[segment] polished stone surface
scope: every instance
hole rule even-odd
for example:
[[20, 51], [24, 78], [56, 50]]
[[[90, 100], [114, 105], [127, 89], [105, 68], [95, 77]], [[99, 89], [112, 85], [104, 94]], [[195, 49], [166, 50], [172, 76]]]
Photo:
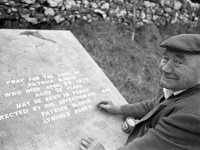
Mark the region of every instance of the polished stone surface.
[[105, 145], [108, 150], [111, 150], [123, 145], [128, 136], [122, 132], [121, 127], [122, 122], [121, 118], [103, 113], [96, 108], [96, 104], [102, 100], [110, 100], [117, 104], [122, 104], [126, 103], [123, 98], [102, 71], [97, 65], [70, 31], [26, 30], [15, 30], [1, 29], [0, 32], [0, 121], [0, 149], [5, 150], [78, 150], [81, 137], [90, 136], [95, 138]]

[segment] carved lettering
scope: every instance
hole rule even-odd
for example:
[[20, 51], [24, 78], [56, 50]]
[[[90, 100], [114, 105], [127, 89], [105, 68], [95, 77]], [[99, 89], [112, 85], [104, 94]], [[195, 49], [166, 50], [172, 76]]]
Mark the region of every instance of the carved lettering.
[[42, 113], [40, 114], [44, 117], [48, 116], [52, 114], [58, 113], [68, 110], [68, 107], [66, 106], [60, 106], [62, 107], [58, 107], [48, 110], [40, 112]]
[[20, 91], [12, 91], [14, 92], [9, 92], [4, 94], [5, 97], [18, 96], [22, 94], [22, 92]]
[[9, 85], [12, 84], [12, 85], [15, 84], [19, 84], [24, 82], [24, 81], [23, 77], [22, 79], [10, 80], [6, 82], [8, 86]]
[[30, 106], [31, 102], [30, 104], [30, 101], [26, 101], [28, 102], [24, 102], [16, 104], [16, 108], [18, 109]]
[[2, 120], [12, 118], [14, 117], [23, 115], [28, 113], [29, 112], [28, 109], [21, 109], [23, 110], [14, 111], [16, 112], [6, 113], [2, 115], [0, 115], [0, 120]]
[[51, 117], [44, 119], [43, 118], [43, 122], [46, 124], [47, 123], [53, 122], [57, 120], [65, 118], [70, 116], [70, 113], [68, 112], [64, 112], [66, 113], [62, 113], [58, 115], [55, 115]]
[[51, 91], [47, 90], [49, 91], [45, 91], [38, 93], [36, 93], [35, 95], [36, 99], [38, 97], [51, 95]]
[[[21, 102], [15, 103], [15, 107], [16, 111], [11, 112], [0, 115], [0, 120], [2, 120], [16, 117], [27, 114], [29, 113], [29, 109], [33, 111], [30, 112], [34, 113], [38, 112], [41, 116], [44, 123], [48, 123], [56, 121], [60, 119], [65, 118], [71, 116], [70, 111], [74, 112], [74, 114], [81, 113], [88, 110], [92, 109], [92, 106], [90, 105], [92, 102], [90, 97], [96, 96], [96, 93], [85, 87], [84, 83], [85, 84], [89, 82], [89, 78], [85, 77], [77, 77], [80, 71], [75, 71], [73, 76], [68, 73], [61, 73], [54, 75], [44, 75], [18, 79], [6, 81], [7, 86], [10, 85], [17, 84], [21, 87], [27, 86], [22, 90], [16, 90], [4, 93], [4, 96], [8, 98], [15, 96], [23, 96], [24, 99], [29, 98], [26, 100]], [[101, 92], [107, 92], [110, 90], [105, 88]]]

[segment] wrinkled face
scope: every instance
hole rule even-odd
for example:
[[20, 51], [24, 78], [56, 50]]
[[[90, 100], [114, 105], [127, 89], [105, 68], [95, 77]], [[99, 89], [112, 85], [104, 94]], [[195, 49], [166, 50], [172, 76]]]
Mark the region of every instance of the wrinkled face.
[[197, 55], [180, 52], [168, 50], [165, 50], [163, 57], [160, 63], [160, 69], [161, 73], [160, 84], [163, 88], [169, 89], [173, 91], [175, 91], [187, 89], [192, 87], [196, 85], [200, 82], [200, 55]]

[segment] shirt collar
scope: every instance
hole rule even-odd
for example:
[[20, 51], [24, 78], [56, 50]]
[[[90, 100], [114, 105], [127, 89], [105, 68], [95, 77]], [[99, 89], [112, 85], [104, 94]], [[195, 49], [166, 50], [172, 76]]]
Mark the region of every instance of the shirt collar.
[[174, 92], [168, 89], [164, 88], [163, 89], [165, 99], [169, 98], [171, 95], [177, 95], [184, 91], [185, 91], [185, 89], [183, 90], [176, 91]]
[[180, 90], [173, 93], [175, 95], [181, 94], [180, 93], [186, 90]]

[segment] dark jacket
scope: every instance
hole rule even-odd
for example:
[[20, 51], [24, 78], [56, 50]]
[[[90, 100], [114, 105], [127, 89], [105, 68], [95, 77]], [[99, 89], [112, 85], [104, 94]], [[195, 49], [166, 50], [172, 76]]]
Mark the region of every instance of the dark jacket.
[[122, 113], [125, 116], [129, 116], [133, 117], [137, 119], [141, 119], [135, 127], [130, 134], [126, 144], [124, 147], [119, 148], [119, 150], [200, 150], [200, 84], [175, 96], [165, 100], [163, 94], [157, 97], [155, 100], [125, 105], [121, 107]]

